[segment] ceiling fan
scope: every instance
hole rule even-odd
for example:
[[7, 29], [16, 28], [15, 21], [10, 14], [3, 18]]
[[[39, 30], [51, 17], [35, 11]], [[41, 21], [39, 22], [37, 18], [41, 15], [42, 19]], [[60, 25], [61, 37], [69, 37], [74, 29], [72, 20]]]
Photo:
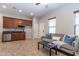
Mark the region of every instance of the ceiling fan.
[[35, 5], [39, 5], [41, 3], [35, 3]]
[[37, 4], [37, 6], [41, 4], [44, 4], [45, 7], [48, 8], [48, 3], [35, 3], [36, 6]]

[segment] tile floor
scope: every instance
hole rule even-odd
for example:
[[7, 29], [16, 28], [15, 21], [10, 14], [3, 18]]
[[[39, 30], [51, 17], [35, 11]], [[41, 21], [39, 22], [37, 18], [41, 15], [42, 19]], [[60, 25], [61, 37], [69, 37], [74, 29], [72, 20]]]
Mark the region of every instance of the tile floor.
[[[14, 41], [8, 42], [0, 42], [0, 56], [48, 56], [49, 54], [48, 50], [49, 51], [48, 49], [43, 49], [41, 45], [40, 50], [37, 49], [37, 43], [39, 40], [38, 39], [36, 40], [37, 39], [33, 40], [29, 39], [27, 40]], [[54, 55], [54, 49], [52, 52], [52, 55]], [[60, 54], [58, 55], [62, 55], [64, 54]]]

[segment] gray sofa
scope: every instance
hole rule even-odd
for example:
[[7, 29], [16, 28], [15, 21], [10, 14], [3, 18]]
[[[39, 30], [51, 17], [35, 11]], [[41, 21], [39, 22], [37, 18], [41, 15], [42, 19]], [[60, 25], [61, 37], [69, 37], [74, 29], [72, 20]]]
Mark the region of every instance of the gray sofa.
[[[75, 55], [75, 53], [77, 49], [75, 47], [75, 43], [74, 43], [76, 40], [77, 36], [75, 36], [75, 39], [72, 43], [72, 45], [68, 44], [63, 44], [60, 46], [61, 47], [57, 49], [60, 51], [62, 51], [66, 53], [71, 55]], [[50, 43], [52, 43], [56, 40], [52, 40], [52, 38], [53, 36], [58, 37], [60, 37], [59, 41], [57, 42], [64, 42], [63, 39], [65, 35], [66, 34], [62, 34], [56, 33], [54, 34], [46, 34], [46, 36], [42, 36], [41, 39], [42, 41]], [[53, 43], [55, 44], [57, 43]], [[60, 45], [58, 43], [57, 44]]]

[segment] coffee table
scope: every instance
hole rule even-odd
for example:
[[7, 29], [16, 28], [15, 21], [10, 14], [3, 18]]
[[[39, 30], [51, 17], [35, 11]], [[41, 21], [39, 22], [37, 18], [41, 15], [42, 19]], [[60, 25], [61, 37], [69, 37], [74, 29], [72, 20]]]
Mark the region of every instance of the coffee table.
[[43, 44], [43, 49], [45, 47], [49, 48], [49, 56], [51, 56], [51, 50], [54, 49], [55, 51], [56, 56], [57, 54], [57, 46], [55, 44], [42, 41], [41, 41], [39, 42], [38, 43], [38, 51], [41, 43], [42, 46]]

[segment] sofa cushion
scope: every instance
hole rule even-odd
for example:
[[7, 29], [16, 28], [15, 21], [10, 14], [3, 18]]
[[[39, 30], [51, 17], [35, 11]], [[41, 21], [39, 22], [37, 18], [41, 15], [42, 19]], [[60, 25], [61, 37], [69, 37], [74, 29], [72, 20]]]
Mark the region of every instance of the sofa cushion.
[[60, 47], [62, 48], [73, 51], [75, 51], [75, 47], [72, 46], [68, 44], [64, 44]]
[[75, 42], [75, 36], [73, 37], [71, 37], [67, 35], [65, 35], [64, 40], [64, 42], [70, 44], [71, 46], [74, 40]]
[[52, 37], [56, 36], [54, 37], [60, 37], [60, 41], [63, 41], [64, 34], [56, 33], [52, 35], [54, 36]]
[[52, 34], [48, 33], [50, 34], [46, 34], [46, 38], [48, 39], [52, 39]]
[[65, 52], [70, 54], [74, 54], [74, 49], [73, 51], [63, 48], [61, 48], [59, 49]]

